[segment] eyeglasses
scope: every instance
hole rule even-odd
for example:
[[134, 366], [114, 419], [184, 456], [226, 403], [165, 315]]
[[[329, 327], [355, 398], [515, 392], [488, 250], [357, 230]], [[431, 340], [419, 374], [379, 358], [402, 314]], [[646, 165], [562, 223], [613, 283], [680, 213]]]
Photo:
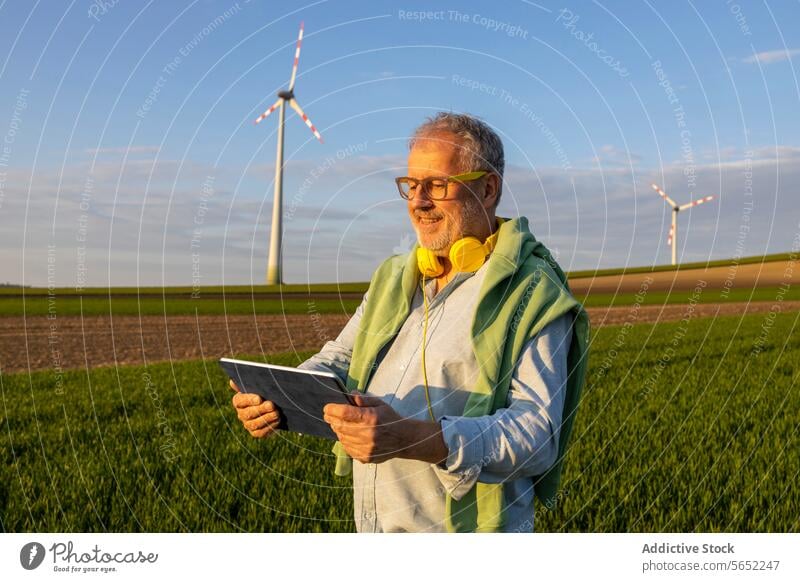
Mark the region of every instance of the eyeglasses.
[[409, 200], [413, 199], [421, 189], [430, 200], [444, 200], [447, 196], [448, 188], [448, 184], [452, 182], [461, 183], [471, 182], [480, 178], [487, 174], [487, 171], [474, 171], [466, 173], [447, 177], [431, 177], [420, 180], [409, 177], [399, 177], [395, 179], [398, 189], [402, 198]]

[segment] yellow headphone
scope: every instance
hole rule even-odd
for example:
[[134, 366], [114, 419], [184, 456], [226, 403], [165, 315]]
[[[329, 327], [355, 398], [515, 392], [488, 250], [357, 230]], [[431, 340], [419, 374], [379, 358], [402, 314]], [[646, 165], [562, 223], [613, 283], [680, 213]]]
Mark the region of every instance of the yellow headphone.
[[[482, 244], [478, 238], [470, 236], [458, 240], [452, 244], [449, 253], [449, 258], [453, 269], [459, 272], [473, 272], [478, 270], [484, 263], [496, 245], [499, 233], [499, 226], [508, 219], [496, 217], [498, 228]], [[425, 354], [428, 319], [428, 307], [427, 296], [425, 292], [425, 277], [437, 277], [443, 273], [443, 268], [437, 256], [427, 248], [417, 247], [417, 263], [422, 276], [422, 289], [424, 304], [424, 315], [423, 334], [421, 354], [424, 388], [429, 415], [432, 421], [436, 421], [431, 404], [427, 378]]]
[[[478, 270], [484, 263], [487, 257], [495, 247], [499, 232], [499, 226], [507, 219], [496, 217], [498, 228], [483, 243], [476, 237], [470, 236], [462, 238], [452, 244], [449, 253], [449, 257], [452, 267], [457, 272], [473, 272]], [[430, 250], [420, 246], [417, 250], [417, 265], [423, 277], [437, 277], [443, 273], [443, 268], [438, 257]]]

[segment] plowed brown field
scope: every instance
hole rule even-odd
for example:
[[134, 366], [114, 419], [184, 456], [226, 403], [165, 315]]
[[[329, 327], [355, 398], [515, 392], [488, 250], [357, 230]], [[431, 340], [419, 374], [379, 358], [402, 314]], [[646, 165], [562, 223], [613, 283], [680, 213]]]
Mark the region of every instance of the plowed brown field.
[[[49, 369], [69, 369], [113, 365], [133, 365], [162, 361], [207, 358], [246, 354], [316, 350], [335, 337], [347, 321], [347, 315], [299, 314], [295, 315], [177, 316], [116, 316], [76, 317], [62, 316], [53, 321], [43, 317], [0, 317], [0, 372], [9, 373]], [[575, 295], [638, 292], [645, 278], [651, 278], [649, 291], [693, 289], [700, 282], [705, 282], [705, 289], [770, 287], [789, 282], [794, 265], [787, 261], [741, 265], [736, 268], [724, 267], [571, 279], [570, 285]], [[685, 317], [710, 317], [766, 312], [776, 307], [770, 302], [698, 304], [689, 309], [686, 305], [598, 307], [588, 308], [593, 327], [621, 324], [627, 321], [639, 323], [679, 320]], [[779, 304], [781, 310], [800, 310], [800, 301], [784, 301]]]
[[[267, 315], [263, 316], [183, 316], [113, 317], [59, 317], [55, 331], [50, 328], [51, 321], [44, 317], [23, 318], [19, 317], [0, 318], [0, 370], [5, 373], [52, 369], [88, 368], [105, 365], [137, 365], [159, 361], [195, 359], [247, 354], [315, 350], [336, 336], [347, 320], [347, 315]], [[596, 308], [588, 308], [593, 327], [627, 322], [638, 323], [680, 320], [689, 314], [693, 317], [711, 317], [766, 312], [773, 307], [768, 301], [719, 305], [695, 305], [691, 311], [684, 305]], [[800, 301], [781, 303], [783, 310], [799, 310]]]

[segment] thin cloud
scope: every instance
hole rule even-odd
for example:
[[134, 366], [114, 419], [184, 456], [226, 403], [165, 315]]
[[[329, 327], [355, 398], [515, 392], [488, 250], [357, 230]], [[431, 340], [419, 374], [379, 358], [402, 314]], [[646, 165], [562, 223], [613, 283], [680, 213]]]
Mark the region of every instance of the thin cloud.
[[772, 64], [792, 59], [795, 56], [800, 55], [800, 49], [783, 49], [781, 50], [765, 51], [756, 53], [753, 55], [743, 59], [743, 62], [749, 64], [754, 64], [757, 62], [763, 65]]
[[643, 157], [629, 150], [623, 149], [611, 144], [605, 144], [598, 151], [597, 156], [592, 158], [592, 164], [602, 166], [637, 166], [641, 161]]
[[131, 154], [154, 153], [159, 153], [159, 147], [154, 145], [141, 145], [143, 146], [119, 147], [111, 147], [86, 149], [85, 153], [92, 156], [98, 155], [111, 154], [117, 155], [120, 154]]
[[[4, 264], [5, 280], [37, 285], [48, 285], [48, 249], [43, 240], [57, 248], [55, 285], [73, 285], [84, 273], [86, 285], [190, 284], [199, 267], [203, 284], [260, 281], [267, 256], [272, 207], [270, 197], [234, 195], [235, 172], [188, 161], [180, 172], [172, 160], [122, 165], [118, 159], [95, 163], [92, 174], [87, 163], [39, 169], [32, 185], [25, 170], [8, 169], [0, 225], [0, 264]], [[787, 251], [797, 233], [797, 199], [783, 195], [800, 189], [800, 148], [792, 145], [776, 145], [744, 151], [725, 150], [720, 162], [695, 165], [695, 183], [689, 189], [682, 162], [653, 167], [603, 165], [577, 168], [507, 166], [500, 216], [527, 216], [536, 237], [556, 253], [563, 268], [572, 269], [668, 263], [666, 240], [670, 220], [668, 208], [648, 185], [657, 181], [680, 204], [705, 194], [717, 194], [717, 200], [681, 220], [683, 261]], [[405, 204], [390, 188], [358, 179], [398, 160], [376, 158], [337, 160], [314, 185], [318, 191], [298, 192], [306, 176], [295, 166], [285, 187], [284, 227], [285, 277], [292, 282], [367, 281], [378, 263], [416, 237], [409, 224]], [[213, 195], [204, 197], [202, 186], [206, 176], [215, 176]], [[601, 155], [628, 157], [625, 151], [612, 146], [599, 149]], [[94, 178], [87, 198], [87, 175]], [[306, 169], [314, 169], [320, 161], [308, 161]]]

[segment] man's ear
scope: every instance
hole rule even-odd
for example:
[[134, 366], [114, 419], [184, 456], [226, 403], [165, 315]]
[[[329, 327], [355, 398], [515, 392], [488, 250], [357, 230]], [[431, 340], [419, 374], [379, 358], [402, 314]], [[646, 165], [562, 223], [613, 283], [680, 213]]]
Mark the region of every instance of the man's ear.
[[485, 208], [492, 208], [496, 206], [500, 191], [500, 179], [497, 174], [491, 173], [486, 176], [486, 186], [484, 194], [483, 204]]

